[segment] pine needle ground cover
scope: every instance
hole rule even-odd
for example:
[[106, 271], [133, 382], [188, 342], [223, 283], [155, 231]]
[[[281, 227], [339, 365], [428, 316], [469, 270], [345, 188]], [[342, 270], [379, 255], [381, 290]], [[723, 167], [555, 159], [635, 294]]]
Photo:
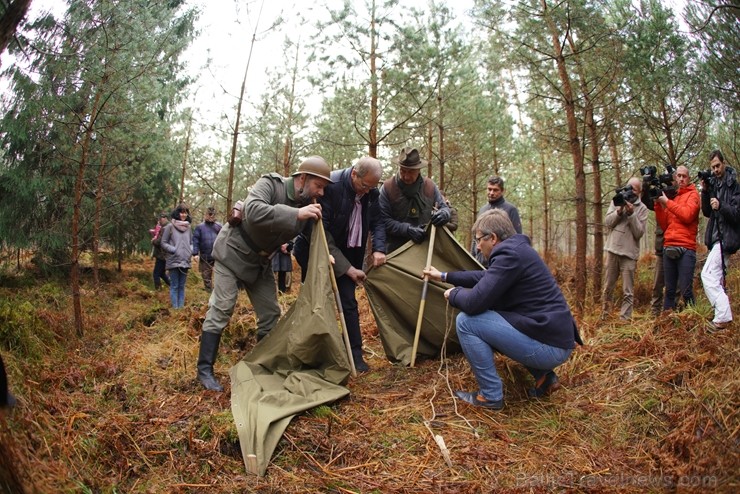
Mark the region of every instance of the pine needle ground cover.
[[[563, 387], [548, 399], [529, 400], [525, 393], [532, 380], [520, 365], [501, 357], [497, 368], [505, 382], [506, 406], [502, 412], [475, 409], [452, 399], [453, 389], [476, 390], [476, 383], [462, 354], [418, 362], [412, 369], [387, 362], [364, 294], [359, 297], [369, 372], [349, 381], [350, 398], [300, 415], [291, 423], [276, 450], [265, 477], [250, 476], [245, 470], [230, 409], [228, 369], [254, 346], [255, 315], [243, 294], [225, 335], [215, 371], [227, 390], [221, 394], [204, 391], [195, 379], [198, 338], [207, 307], [207, 295], [195, 268], [189, 274], [185, 309], [170, 310], [168, 292], [151, 290], [151, 260], [143, 258], [129, 261], [118, 274], [110, 264], [99, 287], [84, 279], [85, 337], [75, 338], [69, 296], [65, 283], [6, 274], [0, 280], [0, 347], [19, 406], [0, 420], [0, 475], [13, 470], [28, 493], [476, 493], [499, 492], [738, 492], [740, 480], [738, 396], [740, 385], [737, 320], [733, 329], [711, 335], [703, 328], [711, 312], [697, 280], [697, 307], [653, 319], [648, 308], [651, 278], [649, 261], [641, 262], [636, 290], [636, 315], [628, 324], [611, 315], [602, 321], [599, 307], [589, 307], [580, 327], [586, 343], [558, 371]], [[740, 313], [740, 275], [735, 267], [727, 279], [736, 319]], [[300, 274], [294, 270], [293, 292], [280, 297], [285, 310], [295, 298]], [[566, 264], [552, 267], [555, 272], [572, 272]]]

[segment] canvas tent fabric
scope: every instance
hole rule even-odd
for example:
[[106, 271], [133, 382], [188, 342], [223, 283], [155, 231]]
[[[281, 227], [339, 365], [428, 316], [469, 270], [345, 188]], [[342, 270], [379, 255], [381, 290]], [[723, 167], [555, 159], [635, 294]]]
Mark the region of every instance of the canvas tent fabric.
[[[387, 358], [392, 362], [410, 365], [423, 287], [422, 272], [426, 263], [430, 241], [430, 229], [436, 227], [428, 226], [425, 239], [420, 245], [410, 241], [387, 255], [386, 264], [369, 270], [365, 286], [368, 300], [377, 323], [381, 339]], [[448, 306], [443, 292], [453, 285], [429, 281], [417, 352], [417, 359], [438, 357], [448, 332], [446, 353], [450, 354], [462, 351], [454, 329], [454, 318], [459, 311]], [[441, 271], [478, 270], [483, 268], [454, 237], [447, 228], [443, 227], [436, 230], [431, 264]]]
[[[331, 281], [332, 274], [328, 249], [314, 248], [310, 252], [307, 277], [294, 304], [271, 331], [238, 363], [230, 369], [232, 391], [231, 406], [247, 471], [264, 476], [273, 452], [288, 425], [294, 416], [311, 408], [336, 401], [350, 394], [344, 385], [350, 374], [350, 365], [340, 326], [337, 321], [337, 309]], [[324, 228], [313, 228], [311, 245], [326, 245]]]

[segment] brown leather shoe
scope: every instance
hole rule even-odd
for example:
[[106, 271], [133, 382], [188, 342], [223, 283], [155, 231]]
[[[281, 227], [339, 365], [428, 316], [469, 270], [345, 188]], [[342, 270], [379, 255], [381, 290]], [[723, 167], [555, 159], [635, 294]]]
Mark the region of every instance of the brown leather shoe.
[[528, 390], [527, 393], [530, 398], [539, 398], [548, 396], [561, 387], [558, 378], [554, 371], [550, 371], [535, 382], [535, 387]]
[[504, 400], [488, 400], [482, 397], [477, 391], [475, 392], [455, 391], [454, 394], [457, 398], [471, 405], [494, 410], [500, 410], [504, 408]]

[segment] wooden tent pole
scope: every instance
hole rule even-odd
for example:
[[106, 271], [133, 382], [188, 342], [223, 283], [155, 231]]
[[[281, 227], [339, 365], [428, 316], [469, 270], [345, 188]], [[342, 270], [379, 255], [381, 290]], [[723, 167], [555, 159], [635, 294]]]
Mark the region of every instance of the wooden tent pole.
[[[414, 367], [419, 340], [428, 289], [428, 276], [424, 274], [423, 281], [423, 286], [419, 310], [413, 344], [410, 365], [410, 367]], [[426, 269], [430, 269], [431, 265], [435, 240], [436, 226], [432, 226], [429, 245], [426, 262]]]
[[[349, 363], [352, 377], [356, 377], [357, 373], [352, 354], [351, 349], [346, 322], [340, 297], [337, 283], [332, 264], [329, 261], [329, 271], [336, 304], [339, 315], [342, 330], [342, 334]], [[323, 245], [329, 258], [331, 258], [325, 231], [323, 226], [323, 222], [320, 218], [317, 222], [318, 223]]]

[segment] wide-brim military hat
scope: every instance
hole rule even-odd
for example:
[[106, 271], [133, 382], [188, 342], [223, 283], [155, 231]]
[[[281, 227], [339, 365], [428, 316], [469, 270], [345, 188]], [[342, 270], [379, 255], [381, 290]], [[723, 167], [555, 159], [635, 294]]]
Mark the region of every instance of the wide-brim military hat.
[[428, 166], [428, 161], [421, 159], [418, 149], [409, 147], [404, 147], [400, 152], [398, 157], [393, 161], [397, 164], [405, 168], [414, 169], [421, 169]]

